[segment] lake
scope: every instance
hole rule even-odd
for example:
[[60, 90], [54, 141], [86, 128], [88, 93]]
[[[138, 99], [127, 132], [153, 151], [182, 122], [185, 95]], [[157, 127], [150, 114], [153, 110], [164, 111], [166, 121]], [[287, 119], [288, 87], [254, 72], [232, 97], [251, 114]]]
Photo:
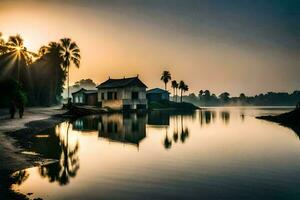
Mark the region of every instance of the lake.
[[290, 129], [271, 122], [256, 119], [255, 116], [283, 113], [292, 109], [281, 107], [274, 108], [244, 107], [233, 107], [231, 108], [207, 108], [195, 112], [185, 113], [176, 113], [156, 112], [146, 115], [129, 114], [123, 115], [119, 114], [83, 117], [71, 122], [64, 122], [54, 128], [36, 135], [32, 140], [32, 145], [28, 151], [44, 155], [49, 158], [57, 159], [60, 161], [46, 166], [31, 168], [15, 173], [14, 176], [20, 177], [18, 183], [13, 186], [14, 190], [19, 191], [24, 194], [33, 193], [29, 198], [58, 199], [196, 199], [295, 199], [300, 199], [300, 145], [299, 136]]

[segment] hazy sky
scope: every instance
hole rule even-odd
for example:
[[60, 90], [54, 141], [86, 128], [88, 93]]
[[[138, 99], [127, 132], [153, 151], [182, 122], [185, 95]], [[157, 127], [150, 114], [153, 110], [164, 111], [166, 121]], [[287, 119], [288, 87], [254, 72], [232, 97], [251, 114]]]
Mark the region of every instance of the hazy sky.
[[105, 80], [110, 76], [115, 78], [129, 76], [139, 75], [149, 88], [156, 87], [163, 87], [163, 83], [159, 80], [162, 70], [169, 70], [175, 80], [184, 80], [189, 86], [191, 92], [197, 92], [201, 89], [208, 89], [218, 94], [223, 91], [227, 91], [234, 95], [244, 92], [249, 95], [269, 91], [292, 91], [300, 88], [300, 0], [162, 0], [97, 0], [92, 1], [84, 0], [61, 1], [7, 0], [0, 0], [0, 30], [5, 36], [19, 34], [24, 38], [26, 46], [31, 50], [36, 51], [41, 46], [51, 41], [57, 41], [63, 37], [70, 37], [77, 42], [82, 52], [82, 61], [80, 69], [72, 68], [70, 77], [71, 83], [83, 78], [91, 78], [98, 83]]

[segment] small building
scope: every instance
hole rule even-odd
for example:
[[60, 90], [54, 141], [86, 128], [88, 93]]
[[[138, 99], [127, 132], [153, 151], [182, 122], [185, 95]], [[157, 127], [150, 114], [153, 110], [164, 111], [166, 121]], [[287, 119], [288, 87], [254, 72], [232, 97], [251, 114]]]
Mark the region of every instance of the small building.
[[169, 95], [171, 94], [167, 91], [159, 88], [153, 88], [155, 89], [151, 89], [146, 92], [146, 95], [147, 99], [149, 102], [154, 101], [169, 100]]
[[120, 79], [112, 79], [110, 78], [106, 81], [97, 86], [98, 90], [98, 102], [101, 107], [107, 107], [118, 110], [128, 110], [147, 109], [146, 88], [148, 87], [137, 77], [125, 78]]
[[97, 104], [97, 90], [87, 90], [83, 88], [81, 88], [81, 89], [77, 91], [72, 93], [73, 102], [74, 104], [85, 105], [96, 106]]

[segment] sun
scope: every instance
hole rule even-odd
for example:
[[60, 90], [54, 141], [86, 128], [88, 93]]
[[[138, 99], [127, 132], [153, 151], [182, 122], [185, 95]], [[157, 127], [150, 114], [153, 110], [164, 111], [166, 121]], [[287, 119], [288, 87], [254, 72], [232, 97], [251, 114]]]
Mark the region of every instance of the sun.
[[15, 51], [21, 51], [22, 48], [18, 46], [14, 48], [17, 50]]

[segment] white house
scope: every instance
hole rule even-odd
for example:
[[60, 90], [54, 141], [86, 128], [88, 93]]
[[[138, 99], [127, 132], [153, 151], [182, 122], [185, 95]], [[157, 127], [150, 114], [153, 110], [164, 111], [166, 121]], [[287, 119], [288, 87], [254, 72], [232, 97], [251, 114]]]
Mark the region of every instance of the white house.
[[97, 86], [98, 90], [98, 102], [101, 107], [107, 107], [118, 110], [128, 110], [147, 109], [146, 88], [148, 87], [137, 77], [125, 78], [120, 79], [112, 79], [110, 78], [106, 81]]

